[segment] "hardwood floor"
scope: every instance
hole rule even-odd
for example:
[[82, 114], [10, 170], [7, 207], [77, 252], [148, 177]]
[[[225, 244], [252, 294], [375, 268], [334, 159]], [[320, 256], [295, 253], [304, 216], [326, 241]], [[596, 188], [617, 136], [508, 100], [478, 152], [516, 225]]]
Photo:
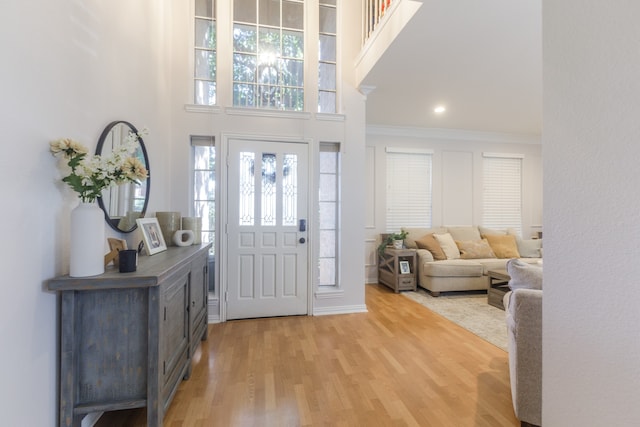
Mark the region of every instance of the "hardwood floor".
[[[209, 325], [209, 337], [195, 354], [191, 379], [182, 382], [164, 419], [165, 427], [208, 426], [480, 426], [520, 426], [513, 413], [510, 392], [507, 353], [414, 302], [379, 285], [366, 285], [367, 313], [311, 317], [292, 317], [244, 320]], [[146, 413], [143, 409], [104, 414], [96, 426], [144, 426]]]

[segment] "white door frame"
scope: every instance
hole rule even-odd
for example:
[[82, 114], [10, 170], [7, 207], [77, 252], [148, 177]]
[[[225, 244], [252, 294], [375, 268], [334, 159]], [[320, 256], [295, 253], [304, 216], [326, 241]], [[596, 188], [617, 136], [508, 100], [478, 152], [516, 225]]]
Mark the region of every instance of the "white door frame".
[[315, 229], [317, 222], [317, 213], [311, 208], [316, 204], [317, 196], [313, 194], [317, 186], [317, 180], [315, 176], [316, 153], [312, 151], [314, 144], [311, 138], [288, 137], [280, 136], [231, 133], [222, 133], [219, 159], [218, 164], [221, 181], [218, 186], [221, 202], [218, 210], [219, 216], [219, 231], [216, 235], [219, 243], [219, 249], [216, 267], [219, 271], [220, 287], [220, 321], [224, 323], [227, 319], [227, 296], [228, 290], [227, 253], [228, 249], [227, 245], [228, 235], [227, 229], [228, 219], [228, 211], [227, 207], [228, 195], [227, 183], [229, 146], [230, 140], [244, 140], [254, 142], [295, 143], [307, 145], [308, 154], [308, 179], [310, 195], [307, 199], [307, 236], [308, 241], [306, 246], [307, 256], [307, 316], [313, 313], [314, 266], [316, 260], [315, 256], [316, 251], [311, 249], [316, 246], [315, 239], [318, 235]]

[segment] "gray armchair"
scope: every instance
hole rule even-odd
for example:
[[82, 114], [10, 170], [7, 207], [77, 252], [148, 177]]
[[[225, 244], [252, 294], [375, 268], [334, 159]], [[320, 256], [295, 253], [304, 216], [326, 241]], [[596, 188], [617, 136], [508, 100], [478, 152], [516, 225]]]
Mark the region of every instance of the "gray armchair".
[[522, 422], [522, 426], [541, 426], [542, 360], [542, 290], [526, 289], [516, 289], [505, 294], [504, 301], [508, 334], [508, 343], [510, 378], [514, 410], [517, 418]]

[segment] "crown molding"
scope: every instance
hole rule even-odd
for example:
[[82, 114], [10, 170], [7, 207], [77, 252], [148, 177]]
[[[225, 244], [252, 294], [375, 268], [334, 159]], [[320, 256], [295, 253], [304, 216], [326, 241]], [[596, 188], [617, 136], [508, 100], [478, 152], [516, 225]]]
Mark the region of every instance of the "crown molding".
[[368, 125], [365, 132], [369, 135], [376, 135], [397, 136], [421, 138], [432, 139], [483, 142], [513, 143], [520, 144], [541, 144], [541, 135], [498, 132], [479, 131], [438, 128], [424, 128], [408, 127], [386, 126]]

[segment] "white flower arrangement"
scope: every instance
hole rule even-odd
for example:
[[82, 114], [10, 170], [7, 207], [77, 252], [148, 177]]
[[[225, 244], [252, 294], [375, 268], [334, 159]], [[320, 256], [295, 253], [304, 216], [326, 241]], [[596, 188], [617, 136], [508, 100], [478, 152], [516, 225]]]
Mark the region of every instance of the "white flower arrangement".
[[131, 156], [136, 148], [138, 139], [147, 133], [147, 129], [143, 130], [137, 133], [130, 132], [124, 142], [113, 149], [109, 156], [105, 157], [98, 155], [89, 156], [87, 148], [80, 143], [68, 138], [63, 138], [50, 142], [50, 150], [54, 156], [61, 155], [66, 162], [66, 166], [60, 166], [64, 173], [68, 174], [61, 179], [66, 183], [77, 193], [83, 202], [94, 202], [102, 193], [105, 188], [127, 182], [138, 183], [148, 177], [148, 171], [138, 158]]

